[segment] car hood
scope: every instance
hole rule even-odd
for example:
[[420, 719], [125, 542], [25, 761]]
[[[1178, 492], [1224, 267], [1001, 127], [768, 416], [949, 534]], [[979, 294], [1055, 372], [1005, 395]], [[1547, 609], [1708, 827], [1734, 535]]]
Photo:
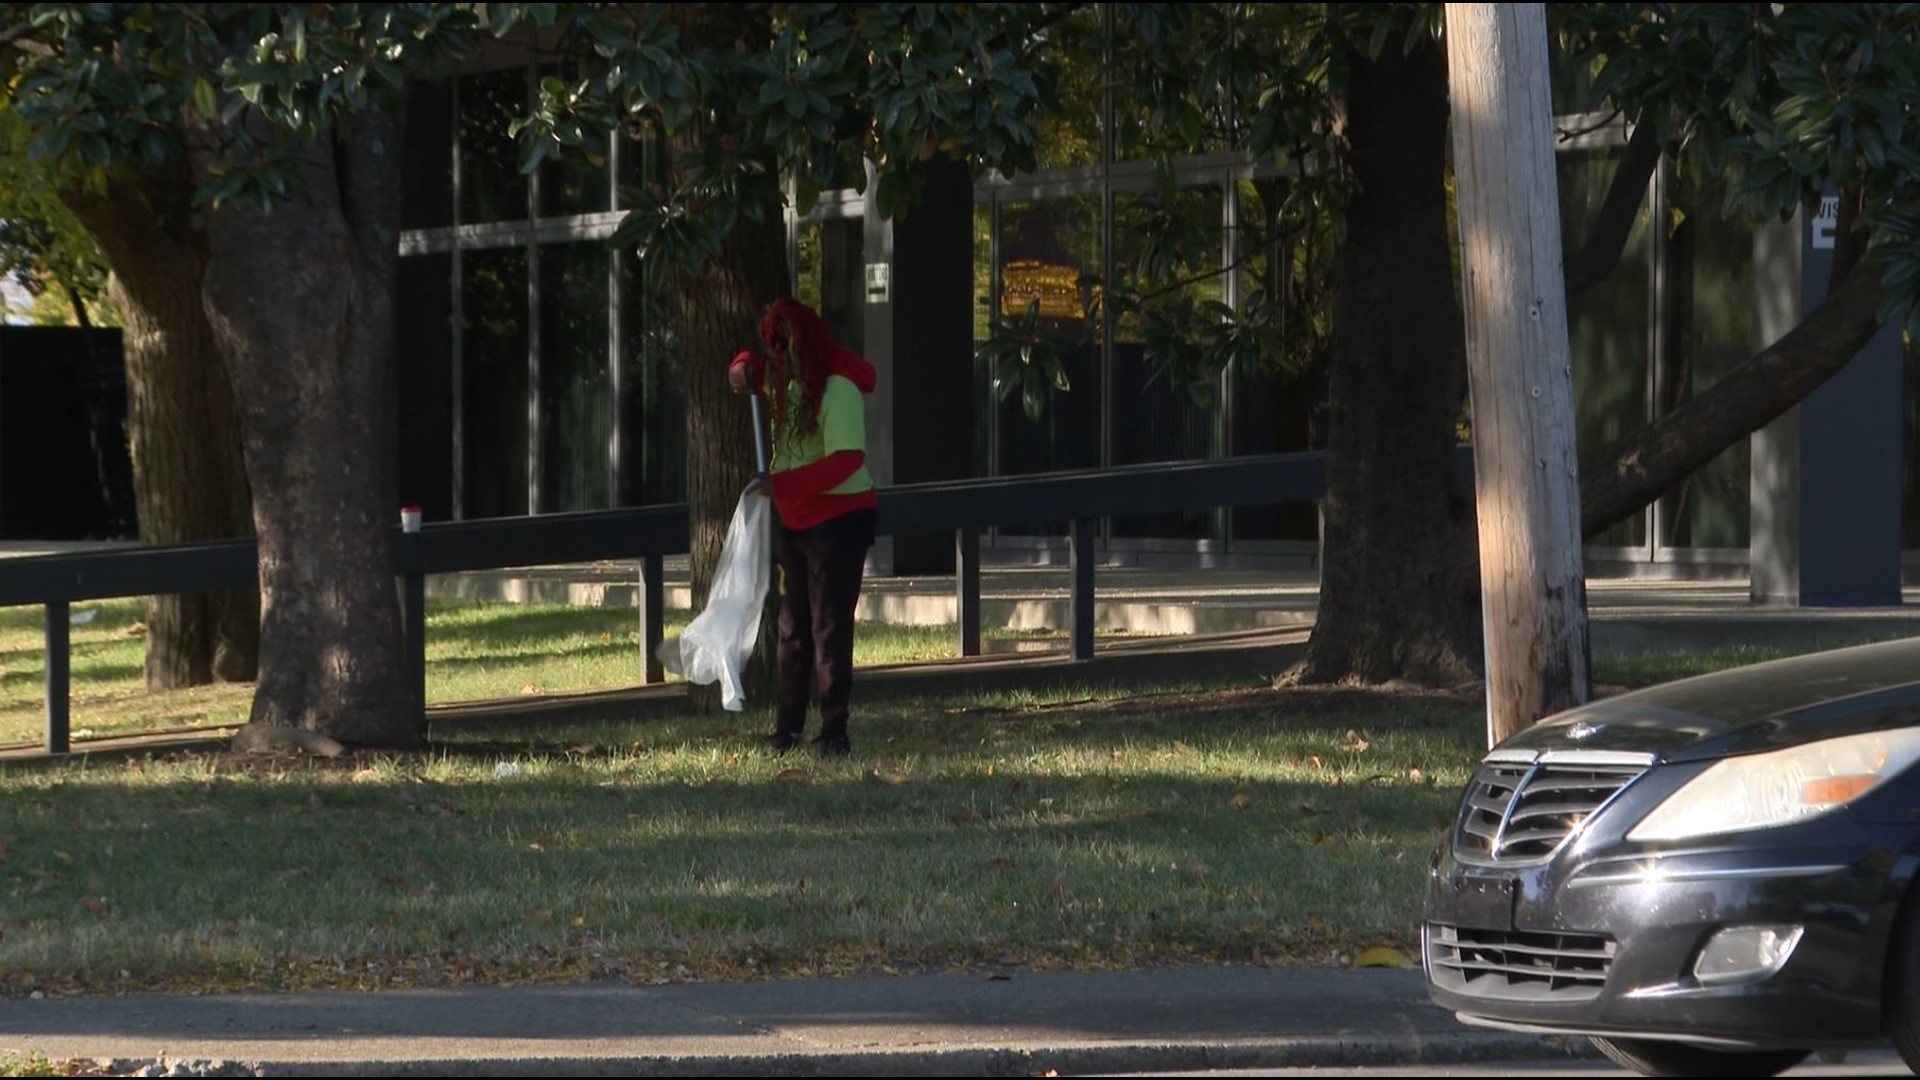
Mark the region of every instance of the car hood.
[[1818, 653], [1681, 680], [1605, 699], [1552, 716], [1504, 742], [1502, 750], [1598, 750], [1649, 753], [1658, 760], [1681, 761], [1774, 749], [1875, 729], [1920, 724], [1920, 638]]

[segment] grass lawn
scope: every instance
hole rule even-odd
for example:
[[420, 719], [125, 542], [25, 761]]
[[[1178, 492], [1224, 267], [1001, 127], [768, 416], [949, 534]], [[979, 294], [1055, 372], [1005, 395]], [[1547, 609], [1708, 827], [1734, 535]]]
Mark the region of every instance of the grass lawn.
[[[1277, 689], [1244, 681], [1157, 681], [1144, 673], [1131, 684], [879, 699], [857, 715], [854, 756], [831, 762], [758, 753], [765, 714], [661, 714], [533, 729], [521, 720], [437, 724], [424, 753], [359, 753], [337, 761], [196, 754], [73, 761], [0, 772], [0, 993], [320, 987], [358, 988], [594, 978], [662, 981], [880, 972], [997, 964], [1091, 967], [1230, 959], [1283, 964], [1342, 964], [1375, 945], [1412, 952], [1424, 865], [1482, 748], [1482, 706], [1445, 693]], [[430, 635], [435, 700], [577, 690], [631, 682], [637, 646], [631, 611], [438, 606]], [[108, 606], [75, 633], [76, 726], [153, 724], [155, 700], [201, 700], [167, 716], [189, 722], [240, 718], [244, 687], [154, 699], [140, 693], [136, 608]], [[0, 687], [29, 739], [37, 732], [37, 610], [0, 612]], [[1639, 683], [1763, 658], [1737, 653], [1601, 665], [1602, 682]], [[864, 633], [863, 663], [947, 655], [946, 632]]]
[[[429, 600], [427, 698], [433, 704], [606, 690], [641, 684], [641, 631], [632, 609]], [[74, 615], [87, 621], [71, 627], [71, 722], [75, 739], [244, 722], [251, 702], [251, 685], [219, 685], [151, 695], [144, 690], [144, 609], [139, 599], [75, 606]], [[41, 607], [0, 608], [0, 745], [40, 743], [44, 735], [44, 643]], [[955, 651], [953, 629], [863, 624], [856, 636], [856, 662], [864, 666], [951, 658]], [[983, 635], [992, 643], [1045, 645], [1049, 634], [993, 628]], [[692, 613], [669, 609], [665, 622], [669, 638], [683, 630]]]

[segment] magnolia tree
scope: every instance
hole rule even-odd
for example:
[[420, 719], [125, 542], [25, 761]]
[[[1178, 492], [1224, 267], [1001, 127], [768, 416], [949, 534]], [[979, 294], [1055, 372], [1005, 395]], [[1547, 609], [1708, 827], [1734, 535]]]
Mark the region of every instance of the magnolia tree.
[[[452, 60], [497, 57], [510, 64], [564, 58], [573, 75], [547, 81], [518, 129], [528, 169], [554, 153], [589, 153], [605, 133], [659, 140], [670, 166], [620, 234], [678, 288], [679, 336], [687, 355], [696, 588], [706, 586], [733, 500], [749, 476], [745, 417], [722, 398], [724, 358], [748, 340], [765, 301], [787, 289], [779, 219], [789, 175], [802, 207], [841, 165], [864, 158], [875, 166], [875, 208], [893, 213], [913, 200], [918, 164], [938, 153], [1009, 171], [1031, 164], [1035, 139], [1027, 118], [1045, 90], [1029, 59], [1051, 13], [1037, 5], [357, 5], [51, 5], [13, 6], [0, 37], [13, 102], [39, 160], [76, 178], [73, 203], [121, 279], [174, 289], [151, 306], [203, 318], [237, 412], [260, 554], [259, 676], [246, 745], [322, 736], [348, 744], [402, 746], [420, 739], [418, 689], [407, 681], [385, 537], [387, 446], [405, 94], [414, 82], [446, 77]], [[157, 268], [146, 244], [163, 244], [171, 261]]]

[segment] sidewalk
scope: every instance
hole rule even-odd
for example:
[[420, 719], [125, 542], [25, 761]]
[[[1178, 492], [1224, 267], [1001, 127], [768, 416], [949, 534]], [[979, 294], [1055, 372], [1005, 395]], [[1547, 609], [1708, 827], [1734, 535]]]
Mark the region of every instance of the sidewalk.
[[1417, 971], [1216, 967], [1105, 973], [938, 974], [866, 979], [640, 987], [610, 984], [397, 992], [14, 1000], [0, 1004], [0, 1048], [64, 1059], [104, 1059], [118, 1075], [540, 1076], [647, 1075], [674, 1076], [989, 1076], [1458, 1063], [1589, 1054], [1585, 1042], [1466, 1028], [1428, 1001]]
[[[1829, 647], [1920, 634], [1920, 588], [1905, 589], [1905, 607], [1849, 609], [1753, 605], [1746, 579], [1682, 580], [1595, 577], [1587, 583], [1593, 650], [1600, 654], [1625, 654], [1718, 644], [1760, 647]], [[1149, 635], [1199, 635], [1311, 629], [1318, 607], [1318, 577], [1311, 571], [1102, 566], [1096, 572], [1095, 624], [1098, 632]], [[640, 590], [638, 564], [612, 562], [445, 575], [428, 578], [428, 594], [447, 598], [618, 606], [637, 605]], [[981, 581], [981, 620], [984, 627], [1064, 631], [1071, 621], [1069, 572], [1065, 566], [985, 567]], [[895, 625], [952, 626], [958, 615], [952, 576], [923, 577], [870, 577], [863, 586], [858, 618]], [[665, 594], [668, 607], [689, 608], [691, 595], [684, 558], [665, 563]], [[990, 648], [1018, 649], [1017, 642], [988, 642]]]

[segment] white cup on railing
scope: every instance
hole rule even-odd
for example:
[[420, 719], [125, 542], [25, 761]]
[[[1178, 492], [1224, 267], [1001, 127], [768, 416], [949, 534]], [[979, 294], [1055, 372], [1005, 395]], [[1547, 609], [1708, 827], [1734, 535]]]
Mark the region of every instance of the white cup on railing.
[[403, 531], [407, 533], [417, 533], [421, 531], [422, 511], [419, 506], [406, 506], [401, 508], [401, 523]]

